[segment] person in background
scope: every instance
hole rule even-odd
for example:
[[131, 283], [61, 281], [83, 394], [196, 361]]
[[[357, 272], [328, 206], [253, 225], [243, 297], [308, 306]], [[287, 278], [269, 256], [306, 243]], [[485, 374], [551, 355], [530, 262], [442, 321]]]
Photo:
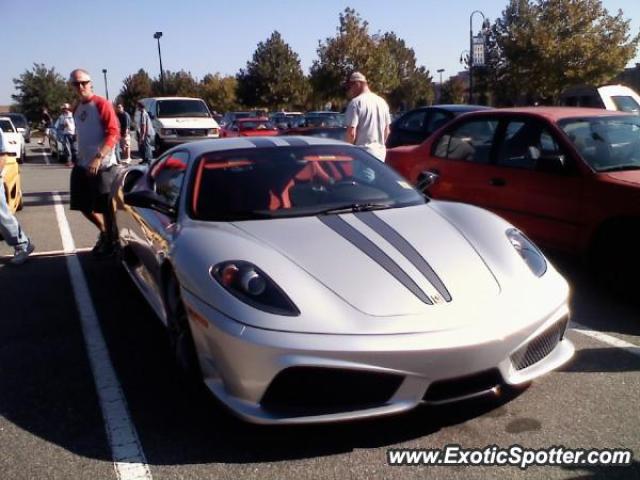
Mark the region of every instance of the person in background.
[[49, 135], [52, 124], [52, 118], [48, 111], [48, 110], [45, 106], [42, 110], [41, 123], [44, 132], [42, 140], [37, 143], [40, 145], [44, 145], [45, 141], [49, 138]]
[[4, 133], [0, 128], [0, 233], [9, 246], [14, 247], [14, 257], [8, 262], [13, 265], [20, 265], [27, 261], [30, 254], [34, 251], [35, 247], [28, 237], [24, 232], [15, 216], [10, 211], [6, 198], [2, 176], [6, 161], [9, 155], [16, 155], [12, 152], [9, 153], [8, 142], [5, 138]]
[[58, 137], [64, 148], [64, 155], [67, 161], [67, 166], [73, 166], [76, 162], [76, 140], [75, 123], [70, 104], [66, 103], [61, 106], [61, 113], [54, 125], [54, 128]]
[[145, 108], [144, 104], [138, 101], [137, 106], [139, 114], [138, 120], [138, 148], [142, 161], [140, 163], [147, 164], [152, 160], [151, 143], [154, 133], [153, 127], [148, 113]]
[[120, 125], [120, 162], [127, 164], [131, 163], [130, 148], [130, 144], [131, 138], [130, 134], [131, 126], [131, 118], [128, 112], [125, 111], [122, 104], [118, 103], [116, 107], [116, 112]]
[[96, 256], [110, 255], [113, 251], [112, 225], [108, 207], [108, 197], [116, 172], [116, 160], [114, 150], [119, 139], [119, 129], [118, 120], [112, 104], [104, 98], [94, 94], [91, 77], [85, 69], [76, 69], [70, 73], [70, 82], [78, 97], [79, 102], [74, 111], [74, 116], [78, 145], [78, 153], [77, 162], [71, 173], [70, 190], [70, 208], [81, 212], [99, 231], [98, 241], [91, 252]]
[[350, 100], [345, 113], [345, 119], [347, 130], [344, 139], [348, 142], [362, 147], [381, 161], [385, 162], [386, 150], [385, 143], [389, 134], [391, 119], [388, 104], [383, 98], [370, 91], [366, 77], [361, 72], [353, 72], [350, 77], [347, 84], [347, 94]]

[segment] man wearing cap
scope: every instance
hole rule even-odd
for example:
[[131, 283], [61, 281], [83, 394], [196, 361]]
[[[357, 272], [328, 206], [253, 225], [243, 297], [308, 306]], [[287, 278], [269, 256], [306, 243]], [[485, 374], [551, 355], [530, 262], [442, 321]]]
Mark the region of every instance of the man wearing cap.
[[86, 218], [97, 227], [100, 233], [96, 244], [92, 252], [96, 257], [112, 253], [113, 246], [110, 217], [108, 209], [108, 197], [116, 172], [117, 163], [114, 151], [119, 138], [119, 126], [116, 114], [112, 105], [108, 100], [93, 93], [92, 81], [88, 72], [82, 69], [76, 69], [70, 73], [70, 82], [78, 96], [79, 102], [73, 114], [75, 124], [78, 146], [77, 162], [72, 171], [70, 190], [71, 194], [70, 209], [81, 211]]
[[389, 126], [391, 122], [388, 104], [383, 98], [370, 91], [366, 78], [361, 72], [353, 72], [349, 78], [347, 85], [347, 94], [350, 100], [345, 113], [347, 130], [345, 136], [346, 141], [362, 147], [381, 161], [385, 162], [386, 150], [385, 143], [389, 133]]
[[75, 124], [73, 115], [71, 111], [71, 107], [69, 103], [66, 103], [61, 106], [61, 113], [55, 123], [55, 129], [58, 137], [64, 148], [64, 153], [68, 166], [72, 166], [76, 161], [76, 147]]
[[14, 256], [9, 263], [15, 265], [19, 265], [23, 264], [34, 250], [35, 246], [24, 232], [15, 216], [11, 212], [7, 203], [6, 198], [3, 179], [3, 172], [7, 157], [10, 155], [15, 155], [15, 153], [9, 151], [7, 141], [2, 130], [0, 128], [0, 233], [7, 243], [14, 248]]

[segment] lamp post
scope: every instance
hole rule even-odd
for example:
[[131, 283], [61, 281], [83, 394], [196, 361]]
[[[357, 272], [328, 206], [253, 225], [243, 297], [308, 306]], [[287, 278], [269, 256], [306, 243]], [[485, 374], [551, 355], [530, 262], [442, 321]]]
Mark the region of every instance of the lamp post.
[[469, 20], [470, 24], [469, 37], [470, 44], [469, 55], [469, 103], [472, 104], [473, 102], [473, 74], [474, 52], [473, 37], [472, 22], [474, 14], [478, 13], [482, 16], [483, 20], [483, 25], [486, 21], [486, 18], [482, 12], [478, 10], [474, 10], [471, 14]]
[[155, 32], [154, 36], [153, 36], [157, 41], [159, 58], [160, 72], [161, 88], [164, 95], [165, 90], [164, 85], [164, 73], [163, 71], [161, 55], [160, 40], [163, 34], [162, 32]]
[[108, 101], [109, 97], [107, 80], [107, 69], [102, 69], [102, 72], [104, 76], [105, 88], [105, 92], [106, 98]]
[[438, 100], [439, 102], [441, 101], [442, 93], [442, 73], [446, 70], [442, 68], [437, 70], [437, 73], [439, 73], [439, 96]]

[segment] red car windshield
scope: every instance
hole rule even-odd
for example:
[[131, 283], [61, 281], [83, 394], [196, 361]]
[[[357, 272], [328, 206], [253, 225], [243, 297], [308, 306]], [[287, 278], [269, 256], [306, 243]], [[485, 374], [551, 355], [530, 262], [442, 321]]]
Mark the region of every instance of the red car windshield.
[[191, 215], [197, 219], [215, 221], [227, 221], [294, 216], [307, 216], [325, 213], [340, 213], [423, 204], [425, 199], [395, 172], [361, 149], [349, 146], [303, 146], [297, 147], [259, 148], [204, 154], [195, 169], [191, 184]]
[[559, 123], [565, 133], [576, 147], [586, 162], [595, 170], [599, 172], [630, 170], [640, 169], [640, 116], [631, 115], [629, 116], [608, 116], [572, 119], [564, 120]]
[[258, 120], [252, 121], [246, 120], [248, 121], [238, 121], [237, 123], [241, 131], [256, 130], [275, 130], [276, 128], [267, 120]]

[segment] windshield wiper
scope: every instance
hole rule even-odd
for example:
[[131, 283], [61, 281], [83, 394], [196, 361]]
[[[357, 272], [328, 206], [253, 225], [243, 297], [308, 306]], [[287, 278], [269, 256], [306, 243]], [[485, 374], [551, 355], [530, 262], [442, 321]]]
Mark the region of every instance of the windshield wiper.
[[613, 172], [617, 171], [636, 170], [640, 169], [640, 165], [636, 164], [628, 164], [624, 165], [618, 165], [606, 167], [602, 168], [597, 171], [601, 172]]
[[368, 203], [354, 203], [346, 205], [342, 205], [337, 207], [333, 207], [318, 211], [317, 214], [334, 214], [349, 213], [369, 211], [376, 210], [392, 208], [389, 203], [374, 203], [370, 202]]

